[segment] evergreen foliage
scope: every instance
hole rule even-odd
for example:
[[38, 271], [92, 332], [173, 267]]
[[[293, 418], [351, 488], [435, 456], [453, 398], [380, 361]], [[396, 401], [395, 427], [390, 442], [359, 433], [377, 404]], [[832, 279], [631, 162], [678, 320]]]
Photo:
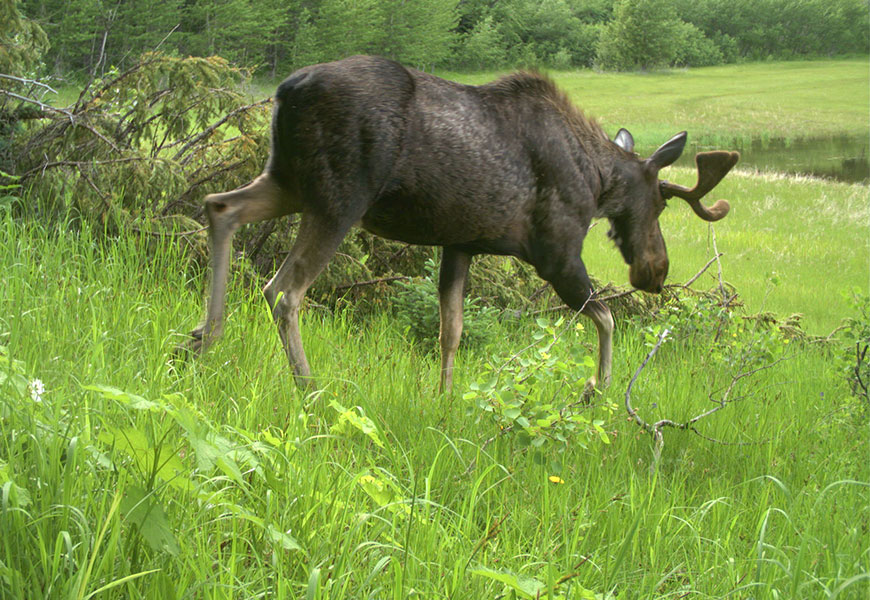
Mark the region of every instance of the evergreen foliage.
[[17, 72], [21, 74], [25, 73], [38, 63], [41, 55], [48, 46], [48, 40], [42, 29], [32, 20], [27, 18], [21, 13], [19, 0], [0, 0], [0, 22], [5, 23], [0, 30], [0, 73], [6, 73]]
[[[552, 68], [597, 67], [607, 69], [646, 69], [671, 66], [699, 66], [747, 60], [782, 59], [868, 52], [868, 0], [500, 0], [294, 0], [124, 0], [2, 0], [0, 10], [13, 33], [22, 21], [9, 15], [18, 5], [30, 24], [46, 33], [51, 44], [44, 56], [47, 71], [65, 74], [78, 73], [81, 78], [97, 77], [113, 66], [125, 68], [143, 52], [157, 49], [182, 56], [219, 56], [274, 77], [303, 65], [336, 59], [355, 53], [381, 54], [422, 69], [443, 68], [475, 69], [514, 66], [543, 66]], [[44, 37], [3, 32], [0, 59], [22, 45], [45, 45]]]

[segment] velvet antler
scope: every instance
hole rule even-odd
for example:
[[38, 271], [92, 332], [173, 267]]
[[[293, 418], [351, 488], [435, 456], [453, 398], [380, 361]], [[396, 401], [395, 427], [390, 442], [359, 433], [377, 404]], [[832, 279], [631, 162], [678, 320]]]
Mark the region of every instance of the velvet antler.
[[724, 200], [719, 200], [711, 207], [704, 206], [699, 200], [712, 190], [739, 160], [739, 153], [723, 151], [697, 153], [695, 158], [698, 171], [698, 181], [695, 187], [690, 189], [664, 180], [659, 182], [660, 190], [663, 198], [678, 197], [687, 201], [698, 216], [707, 221], [716, 221], [726, 216], [730, 209], [729, 203]]

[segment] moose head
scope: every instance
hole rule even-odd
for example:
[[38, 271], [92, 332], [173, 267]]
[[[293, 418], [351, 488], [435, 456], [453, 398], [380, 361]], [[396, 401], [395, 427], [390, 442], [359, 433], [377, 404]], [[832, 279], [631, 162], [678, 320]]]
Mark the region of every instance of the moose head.
[[[659, 171], [675, 162], [683, 152], [688, 137], [685, 131], [676, 135], [662, 145], [647, 159], [618, 161], [615, 166], [618, 195], [621, 201], [616, 203], [617, 208], [609, 218], [611, 228], [608, 235], [615, 243], [629, 267], [629, 281], [635, 288], [652, 293], [661, 292], [669, 267], [668, 257], [658, 220], [669, 198], [678, 197], [687, 201], [698, 216], [705, 221], [714, 222], [726, 216], [730, 209], [728, 201], [719, 200], [709, 208], [699, 201], [719, 183], [740, 158], [737, 152], [718, 151], [698, 153], [695, 158], [698, 171], [698, 183], [691, 189], [658, 178]], [[633, 153], [634, 139], [626, 129], [620, 129], [613, 142], [627, 153]]]

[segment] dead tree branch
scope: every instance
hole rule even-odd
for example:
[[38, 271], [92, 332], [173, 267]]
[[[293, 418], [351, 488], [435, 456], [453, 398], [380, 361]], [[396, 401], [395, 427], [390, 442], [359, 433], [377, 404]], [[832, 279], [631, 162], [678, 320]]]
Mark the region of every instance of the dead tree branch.
[[184, 157], [188, 150], [210, 135], [218, 128], [232, 118], [251, 109], [272, 102], [271, 97], [266, 99], [240, 107], [234, 110], [215, 122], [193, 138], [174, 155], [173, 160], [177, 160], [184, 164], [190, 159], [190, 156]]
[[58, 92], [48, 85], [43, 82], [37, 80], [26, 78], [0, 73], [0, 78], [16, 81], [23, 84], [31, 86], [36, 86], [44, 88], [47, 90], [57, 94]]
[[654, 455], [656, 464], [658, 463], [663, 445], [663, 436], [660, 430], [659, 424], [651, 425], [641, 418], [631, 403], [631, 392], [633, 387], [643, 370], [662, 345], [670, 332], [666, 327], [659, 336], [657, 342], [647, 355], [632, 377], [626, 390], [625, 397], [625, 407], [630, 417], [642, 428], [653, 436], [655, 442]]
[[769, 369], [783, 361], [787, 358], [781, 357], [765, 365], [744, 371], [732, 376], [730, 381], [718, 400], [714, 400], [711, 395], [710, 400], [716, 405], [711, 408], [698, 414], [683, 422], [678, 422], [671, 419], [661, 419], [654, 423], [649, 423], [641, 417], [631, 403], [631, 395], [632, 389], [642, 371], [657, 352], [670, 332], [666, 327], [660, 334], [656, 343], [634, 374], [626, 390], [625, 397], [625, 407], [630, 417], [643, 429], [651, 434], [654, 440], [654, 463], [658, 464], [664, 444], [663, 429], [667, 427], [690, 431], [707, 440], [719, 443], [725, 443], [705, 436], [698, 431], [695, 426], [701, 420], [723, 409], [727, 404], [735, 402], [742, 398], [732, 398], [732, 394], [739, 382], [760, 372]]
[[[680, 287], [687, 288], [691, 286], [714, 262], [718, 262], [723, 253], [719, 253], [717, 252], [697, 273], [683, 284], [673, 284], [670, 286], [664, 286], [667, 287]], [[721, 265], [720, 268], [721, 271]]]
[[403, 280], [407, 280], [411, 278], [410, 276], [392, 276], [356, 282], [340, 285], [333, 288], [337, 291], [346, 289], [349, 290], [358, 287]]
[[723, 302], [723, 306], [727, 306], [733, 298], [729, 298], [725, 288], [722, 265], [719, 258], [722, 254], [718, 250], [716, 242], [715, 229], [711, 224], [710, 226], [710, 232], [711, 232], [713, 248], [718, 270], [719, 289], [722, 295]]

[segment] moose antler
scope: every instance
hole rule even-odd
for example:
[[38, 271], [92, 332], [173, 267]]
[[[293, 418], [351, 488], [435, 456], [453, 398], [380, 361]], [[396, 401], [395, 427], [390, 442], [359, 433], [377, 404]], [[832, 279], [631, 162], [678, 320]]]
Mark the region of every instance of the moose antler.
[[700, 201], [709, 191], [713, 189], [739, 160], [739, 153], [724, 151], [697, 153], [695, 158], [698, 171], [698, 181], [695, 187], [690, 189], [664, 180], [659, 182], [660, 192], [665, 199], [676, 196], [687, 201], [698, 216], [707, 221], [716, 221], [726, 216], [730, 209], [730, 204], [724, 200], [719, 200], [711, 207], [704, 206]]

